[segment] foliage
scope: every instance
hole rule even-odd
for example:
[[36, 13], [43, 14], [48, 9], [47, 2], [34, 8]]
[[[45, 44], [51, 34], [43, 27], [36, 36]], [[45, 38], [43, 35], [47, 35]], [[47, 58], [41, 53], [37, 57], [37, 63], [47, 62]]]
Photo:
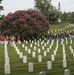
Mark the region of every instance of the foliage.
[[[41, 11], [47, 18], [50, 23], [52, 22], [56, 22], [58, 19], [58, 15], [59, 17], [58, 13], [59, 15], [58, 11], [59, 10], [55, 8], [57, 7], [54, 7], [51, 3], [52, 0], [35, 0], [35, 9], [37, 9]], [[60, 12], [61, 14], [61, 11]]]
[[[0, 6], [0, 11], [5, 9], [2, 8], [4, 7], [2, 6]], [[0, 4], [1, 4], [2, 0], [0, 0]]]
[[51, 0], [35, 0], [35, 8], [41, 11], [48, 19], [49, 21], [49, 14], [51, 7]]
[[41, 34], [45, 33], [45, 31], [46, 33], [49, 28], [49, 25], [47, 20], [45, 16], [43, 15], [42, 14], [42, 13], [36, 10], [28, 9], [30, 10], [20, 10], [13, 13], [9, 13], [4, 19], [2, 22], [2, 24], [0, 26], [2, 35], [10, 35], [8, 36], [13, 35], [18, 35], [22, 37], [20, 38], [29, 38], [27, 37], [32, 38], [32, 36], [36, 37], [41, 36]]
[[5, 17], [5, 15], [1, 15], [0, 17], [0, 21], [2, 21]]
[[74, 23], [74, 12], [67, 12], [69, 13], [65, 12], [62, 14], [62, 21], [69, 22], [70, 23]]
[[59, 13], [57, 9], [55, 8], [57, 7], [52, 6], [51, 11], [49, 14], [49, 22], [52, 23], [58, 21]]

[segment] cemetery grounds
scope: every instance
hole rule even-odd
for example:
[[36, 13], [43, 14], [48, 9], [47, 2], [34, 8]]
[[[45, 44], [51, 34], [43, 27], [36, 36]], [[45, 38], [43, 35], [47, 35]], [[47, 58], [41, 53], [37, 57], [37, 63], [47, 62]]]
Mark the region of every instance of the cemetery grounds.
[[[57, 46], [57, 42], [56, 42], [52, 40], [51, 42], [47, 41], [44, 41], [40, 39], [37, 41], [33, 40], [35, 41], [28, 41], [30, 42], [25, 41], [21, 44], [16, 44], [17, 48], [18, 46], [19, 51], [23, 53], [23, 56], [27, 56], [27, 63], [23, 63], [23, 59], [18, 56], [20, 55], [16, 53], [18, 52], [16, 52], [14, 47], [12, 47], [8, 44], [7, 46], [9, 59], [10, 67], [10, 75], [39, 75], [39, 72], [43, 71], [46, 72], [46, 75], [64, 75], [64, 71], [65, 69], [69, 69], [71, 74], [72, 75], [74, 75], [74, 38], [70, 39], [72, 38], [66, 38], [68, 39], [63, 42], [64, 46], [64, 50], [66, 51], [63, 51], [63, 46], [61, 42], [62, 41], [58, 41], [58, 46]], [[50, 30], [48, 30], [55, 34], [56, 33], [64, 32], [69, 33], [69, 31], [73, 30], [74, 29], [74, 25], [72, 24], [64, 24], [60, 25], [52, 25], [50, 26]], [[0, 45], [0, 75], [5, 75], [4, 72], [5, 57], [4, 54], [4, 45]], [[29, 72], [28, 69], [28, 65], [31, 61], [33, 64], [33, 72]], [[64, 68], [63, 65], [63, 53], [67, 54], [66, 55], [66, 59], [65, 57], [66, 62], [66, 66]], [[47, 69], [47, 61], [51, 61], [52, 62], [51, 66], [52, 65], [51, 69]], [[38, 55], [42, 55], [42, 61], [40, 62], [38, 62]], [[54, 56], [54, 60], [51, 59], [51, 55], [53, 54]], [[35, 57], [33, 57], [33, 54], [31, 53], [35, 52]], [[56, 55], [54, 51], [56, 50]], [[36, 50], [33, 48], [36, 47]], [[45, 55], [44, 53], [45, 50]], [[43, 47], [44, 45], [44, 49]], [[50, 47], [51, 45], [51, 49]], [[57, 47], [57, 49], [55, 48]], [[28, 52], [29, 51], [31, 52]]]

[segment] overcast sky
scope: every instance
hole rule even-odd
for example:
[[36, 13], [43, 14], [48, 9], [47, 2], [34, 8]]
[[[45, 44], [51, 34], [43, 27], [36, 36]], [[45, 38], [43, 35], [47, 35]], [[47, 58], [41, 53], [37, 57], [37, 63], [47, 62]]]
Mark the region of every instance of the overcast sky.
[[[1, 4], [0, 5], [3, 5], [4, 7], [4, 11], [1, 11], [0, 13], [3, 14], [7, 15], [9, 12], [14, 12], [18, 10], [31, 9], [35, 8], [34, 7], [34, 0], [3, 0]], [[74, 11], [74, 0], [52, 0], [52, 4], [57, 7], [58, 7], [58, 2], [60, 2], [61, 6], [61, 10], [62, 12], [67, 11], [65, 12]]]

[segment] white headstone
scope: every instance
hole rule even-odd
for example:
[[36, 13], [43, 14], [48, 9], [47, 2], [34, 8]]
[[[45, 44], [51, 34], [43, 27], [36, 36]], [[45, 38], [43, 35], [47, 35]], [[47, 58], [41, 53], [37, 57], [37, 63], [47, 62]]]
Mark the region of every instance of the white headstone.
[[46, 43], [44, 43], [45, 48], [46, 47]]
[[8, 58], [8, 52], [5, 52], [5, 58]]
[[42, 62], [42, 55], [38, 55], [38, 62]]
[[68, 41], [66, 37], [66, 44], [68, 44]]
[[33, 39], [32, 42], [33, 43], [34, 43]]
[[44, 50], [44, 46], [42, 46], [42, 50]]
[[10, 64], [5, 64], [4, 67], [4, 74], [10, 74]]
[[38, 40], [41, 41], [41, 38]]
[[29, 50], [28, 49], [27, 45], [25, 48], [25, 51]]
[[33, 40], [36, 41], [36, 39]]
[[26, 45], [28, 43], [27, 39], [26, 41]]
[[51, 58], [51, 60], [54, 61], [55, 59], [54, 55], [52, 53]]
[[23, 53], [21, 51], [19, 54], [20, 59], [21, 58], [23, 58]]
[[52, 46], [50, 44], [50, 50]]
[[47, 69], [50, 69], [48, 70], [52, 69], [52, 62], [51, 61], [47, 61]]
[[47, 46], [49, 43], [49, 39], [47, 42]]
[[24, 41], [25, 43], [25, 40]]
[[36, 46], [34, 46], [34, 50], [36, 50]]
[[71, 49], [71, 53], [73, 54], [73, 49]]
[[28, 49], [28, 53], [31, 53], [31, 51], [32, 50]]
[[23, 56], [23, 63], [27, 63], [27, 56]]
[[35, 45], [37, 45], [37, 42], [35, 42]]
[[63, 60], [66, 60], [66, 54], [64, 52], [63, 56]]
[[24, 46], [26, 45], [22, 44], [22, 48], [26, 47]]
[[67, 66], [67, 60], [63, 60], [63, 68], [66, 68]]
[[38, 74], [40, 75], [45, 75], [47, 74], [43, 71]]
[[41, 42], [41, 45], [43, 45], [43, 42]]
[[64, 75], [70, 75], [70, 71], [71, 70], [67, 69], [64, 71]]
[[38, 48], [38, 53], [40, 53], [40, 48]]
[[29, 39], [29, 42], [31, 42], [31, 39]]
[[47, 54], [46, 50], [45, 52], [44, 50], [44, 56], [48, 55]]
[[31, 42], [30, 47], [32, 47], [33, 46]]
[[38, 42], [38, 47], [40, 47], [40, 44]]
[[5, 60], [5, 64], [9, 64], [9, 57], [6, 57]]
[[35, 57], [35, 52], [32, 52], [32, 57]]
[[56, 30], [55, 31], [56, 33]]
[[20, 52], [18, 48], [17, 53], [18, 55]]
[[47, 52], [49, 52], [49, 48], [47, 48]]
[[18, 51], [18, 47], [16, 47], [15, 49], [16, 53]]
[[31, 61], [28, 65], [28, 70], [29, 72], [33, 72], [33, 63]]
[[72, 40], [70, 40], [70, 44], [72, 44]]
[[56, 50], [54, 50], [54, 55], [56, 55]]

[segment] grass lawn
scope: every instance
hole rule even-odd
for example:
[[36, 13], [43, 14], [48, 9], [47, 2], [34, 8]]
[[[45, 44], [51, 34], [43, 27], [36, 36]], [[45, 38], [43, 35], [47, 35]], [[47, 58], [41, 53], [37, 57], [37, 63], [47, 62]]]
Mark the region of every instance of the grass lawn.
[[[63, 59], [63, 52], [62, 45], [60, 41], [57, 43], [59, 43], [57, 52], [55, 57], [55, 61], [52, 61], [52, 69], [50, 70], [47, 69], [47, 61], [51, 61], [51, 55], [52, 55], [54, 51], [56, 46], [56, 44], [55, 40], [52, 46], [52, 47], [48, 53], [47, 51], [47, 56], [45, 56], [44, 57], [43, 52], [48, 50], [46, 49], [49, 48], [51, 43], [50, 41], [45, 47], [43, 51], [42, 48], [42, 47], [45, 43], [48, 43], [45, 41], [42, 46], [41, 42], [40, 40], [39, 42], [40, 46], [38, 48], [38, 41], [36, 41], [37, 43], [37, 45], [35, 45], [35, 40], [34, 43], [31, 42], [28, 42], [27, 44], [24, 42], [21, 44], [16, 44], [20, 51], [21, 53], [22, 51], [24, 56], [25, 54], [27, 57], [27, 62], [28, 63], [24, 64], [22, 58], [19, 58], [19, 56], [16, 52], [14, 48], [9, 45], [8, 46], [8, 53], [10, 61], [10, 65], [11, 73], [10, 75], [39, 75], [39, 72], [43, 71], [46, 72], [46, 75], [64, 75], [64, 71], [65, 69], [69, 69], [71, 71], [71, 75], [74, 75], [74, 60], [73, 55], [70, 50], [69, 48], [70, 44], [72, 47], [74, 52], [74, 39], [72, 39], [73, 43], [72, 44], [70, 43], [70, 39], [68, 37], [68, 44], [66, 44], [66, 41], [64, 41], [66, 54], [67, 63], [67, 67], [65, 68], [63, 68], [63, 63], [62, 65], [63, 61], [62, 63]], [[4, 72], [4, 61], [5, 63], [4, 54], [4, 46], [2, 45], [0, 45], [0, 75], [5, 75]], [[69, 26], [67, 25], [60, 25], [62, 26], [58, 25], [52, 25], [49, 31], [51, 30], [55, 31], [56, 28], [56, 30], [65, 28], [65, 26]], [[32, 72], [28, 72], [28, 64], [29, 62], [33, 62], [34, 67], [34, 71]], [[22, 48], [22, 44], [24, 44], [26, 48], [27, 45], [28, 49], [31, 49], [31, 53], [29, 55], [28, 51], [25, 51], [25, 48]], [[42, 62], [38, 62], [38, 55], [42, 55]], [[66, 31], [71, 30], [73, 30], [74, 27], [69, 27], [71, 28], [67, 28], [66, 27]], [[36, 53], [36, 57], [32, 57], [32, 52], [34, 51]], [[41, 51], [42, 52], [38, 53], [38, 49], [40, 48]], [[31, 46], [29, 45], [32, 43], [33, 45], [34, 46], [33, 47], [29, 47]], [[37, 50], [34, 50], [34, 48], [32, 48], [35, 46], [36, 46]], [[64, 29], [63, 32], [65, 31]], [[54, 31], [53, 33], [55, 33]]]

